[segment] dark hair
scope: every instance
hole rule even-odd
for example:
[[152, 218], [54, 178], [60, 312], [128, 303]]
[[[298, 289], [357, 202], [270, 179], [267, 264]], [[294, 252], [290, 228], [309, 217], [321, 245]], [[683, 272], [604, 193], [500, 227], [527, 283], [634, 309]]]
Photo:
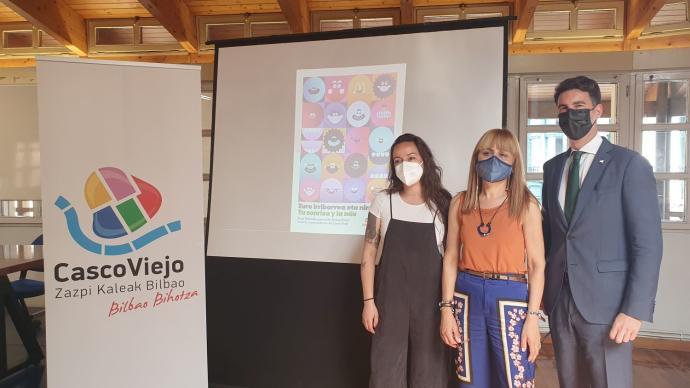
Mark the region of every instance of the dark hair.
[[389, 174], [389, 186], [386, 191], [390, 194], [399, 193], [403, 191], [404, 185], [395, 173], [395, 167], [393, 159], [393, 152], [396, 146], [401, 143], [408, 142], [413, 142], [419, 151], [423, 164], [423, 174], [420, 180], [423, 196], [427, 206], [431, 209], [435, 208], [442, 220], [445, 227], [445, 232], [443, 241], [445, 246], [448, 227], [448, 215], [451, 198], [451, 194], [444, 188], [441, 181], [442, 173], [442, 168], [438, 166], [430, 149], [426, 143], [419, 137], [410, 133], [406, 133], [401, 135], [395, 140], [390, 149]]
[[597, 82], [585, 76], [576, 76], [578, 77], [569, 78], [562, 81], [555, 89], [554, 98], [555, 103], [558, 104], [558, 97], [564, 92], [575, 89], [588, 93], [591, 99], [593, 106], [595, 106], [601, 103], [601, 92]]

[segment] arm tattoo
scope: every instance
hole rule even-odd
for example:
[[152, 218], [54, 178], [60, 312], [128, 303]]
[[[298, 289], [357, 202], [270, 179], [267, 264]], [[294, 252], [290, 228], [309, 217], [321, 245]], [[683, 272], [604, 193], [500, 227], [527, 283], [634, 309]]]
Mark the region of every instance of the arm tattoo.
[[365, 234], [365, 241], [374, 245], [374, 246], [378, 246], [380, 238], [379, 234], [377, 230], [377, 217], [371, 213], [369, 213], [367, 223]]

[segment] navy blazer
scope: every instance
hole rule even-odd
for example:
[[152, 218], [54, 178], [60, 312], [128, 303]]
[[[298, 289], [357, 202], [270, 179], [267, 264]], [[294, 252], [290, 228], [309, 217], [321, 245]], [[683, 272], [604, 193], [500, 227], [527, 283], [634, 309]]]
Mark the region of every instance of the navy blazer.
[[559, 202], [559, 189], [563, 171], [570, 152], [560, 154], [545, 163], [542, 199], [543, 227], [547, 257], [545, 275], [544, 303], [547, 313], [552, 312], [560, 293], [566, 271], [573, 299], [580, 313], [588, 322], [598, 324], [611, 324], [619, 312], [644, 321], [652, 321], [662, 254], [662, 234], [656, 183], [650, 164], [639, 154], [604, 139], [583, 182], [571, 220], [569, 225]]

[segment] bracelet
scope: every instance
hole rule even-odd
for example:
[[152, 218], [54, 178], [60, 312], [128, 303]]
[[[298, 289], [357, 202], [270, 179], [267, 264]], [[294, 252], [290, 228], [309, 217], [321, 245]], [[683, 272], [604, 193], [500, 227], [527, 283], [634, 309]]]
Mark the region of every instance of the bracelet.
[[363, 299], [363, 302], [370, 301], [370, 300], [374, 300], [374, 297], [369, 298]]
[[443, 301], [443, 300], [438, 303], [439, 309], [440, 310], [444, 308], [444, 307], [448, 307], [449, 308], [454, 312], [455, 310], [453, 301]]
[[540, 311], [527, 311], [527, 315], [533, 315], [539, 318], [543, 317], [542, 316], [542, 312]]

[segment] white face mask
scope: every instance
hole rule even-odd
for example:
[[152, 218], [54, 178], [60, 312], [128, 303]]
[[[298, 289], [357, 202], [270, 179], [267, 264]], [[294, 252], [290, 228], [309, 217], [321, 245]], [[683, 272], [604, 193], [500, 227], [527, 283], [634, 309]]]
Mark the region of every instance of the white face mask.
[[403, 161], [403, 162], [395, 166], [395, 172], [397, 177], [407, 186], [411, 186], [419, 182], [423, 174], [423, 169], [422, 165], [414, 162]]

